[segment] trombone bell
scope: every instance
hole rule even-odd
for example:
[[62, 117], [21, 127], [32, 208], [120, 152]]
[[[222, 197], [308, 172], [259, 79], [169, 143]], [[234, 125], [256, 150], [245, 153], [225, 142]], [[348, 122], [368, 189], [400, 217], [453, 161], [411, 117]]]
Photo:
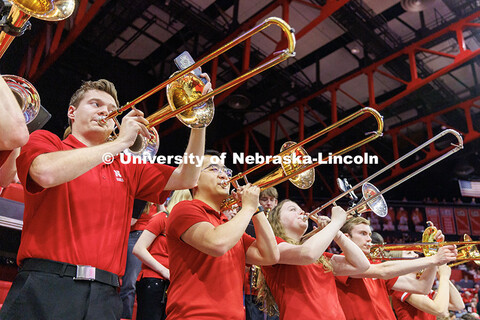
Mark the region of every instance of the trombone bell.
[[68, 18], [73, 12], [75, 8], [75, 0], [51, 0], [47, 1], [43, 0], [9, 0], [12, 4], [22, 11], [31, 16], [42, 20], [51, 21], [59, 21]]
[[37, 90], [35, 88], [30, 82], [23, 78], [15, 75], [2, 75], [3, 78], [14, 95], [16, 99], [19, 104], [25, 118], [26, 124], [28, 124], [35, 119], [39, 112], [41, 103], [40, 102], [40, 97]]
[[[192, 73], [187, 73], [182, 77], [175, 81], [167, 85], [167, 97], [171, 110], [174, 111], [202, 97], [202, 92], [205, 85], [199, 77]], [[212, 121], [214, 114], [214, 104], [212, 99], [208, 99], [206, 102], [200, 103], [180, 113], [176, 116], [182, 123], [191, 128], [202, 128], [208, 126]]]
[[0, 57], [2, 57], [13, 40], [14, 37], [22, 35], [26, 29], [29, 29], [30, 25], [28, 21], [31, 16], [42, 20], [51, 21], [59, 21], [68, 18], [73, 12], [75, 8], [75, 0], [8, 0], [12, 5], [8, 14], [8, 16], [2, 18], [1, 24], [0, 41]]
[[[282, 168], [286, 176], [301, 170], [306, 166], [306, 164], [300, 163], [296, 163], [295, 161], [299, 156], [301, 160], [305, 156], [309, 156], [305, 149], [301, 145], [289, 154], [282, 157]], [[300, 173], [289, 179], [291, 183], [295, 185], [298, 189], [309, 189], [313, 185], [315, 178], [315, 173], [313, 168]], [[286, 141], [282, 146], [280, 152], [282, 152], [287, 149], [296, 144], [297, 143], [290, 141]]]
[[362, 189], [363, 199], [359, 202], [362, 203], [355, 211], [355, 212], [360, 215], [368, 211], [371, 211], [377, 215], [377, 216], [384, 217], [387, 215], [388, 211], [387, 205], [385, 200], [383, 196], [381, 195], [372, 200], [368, 201], [368, 199], [376, 195], [381, 192], [372, 184], [367, 182], [362, 185]]

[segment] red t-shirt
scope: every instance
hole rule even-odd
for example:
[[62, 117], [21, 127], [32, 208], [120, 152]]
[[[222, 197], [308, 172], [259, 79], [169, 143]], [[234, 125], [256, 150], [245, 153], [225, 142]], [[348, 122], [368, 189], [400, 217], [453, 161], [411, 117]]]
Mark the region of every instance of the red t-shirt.
[[[409, 304], [406, 300], [411, 294], [411, 293], [396, 291], [394, 290], [391, 296], [392, 300], [392, 305], [395, 311], [398, 320], [436, 320], [436, 316], [432, 315], [420, 310]], [[430, 291], [432, 292], [427, 296], [431, 299], [433, 299], [434, 291]]]
[[245, 233], [235, 246], [222, 256], [214, 257], [200, 251], [182, 241], [180, 237], [193, 225], [200, 222], [208, 222], [216, 227], [229, 221], [227, 218], [203, 202], [195, 199], [195, 200], [179, 202], [172, 210], [167, 221], [167, 240], [170, 268], [170, 286], [168, 290], [167, 311], [167, 319], [245, 319], [245, 314], [243, 303], [243, 294], [242, 290], [246, 256], [246, 251], [255, 239]]
[[[168, 269], [169, 267], [169, 263], [167, 247], [166, 232], [166, 227], [167, 217], [165, 212], [160, 212], [151, 218], [145, 229], [151, 232], [157, 236], [148, 249], [151, 255], [161, 264]], [[142, 263], [142, 268], [137, 279], [137, 281], [145, 277], [165, 279], [165, 278], [155, 271], [146, 265], [147, 264]]]
[[392, 288], [397, 281], [398, 277], [386, 280], [371, 278], [351, 278], [347, 276], [335, 276], [339, 301], [345, 314], [346, 319], [351, 320], [395, 320], [396, 318], [390, 304], [389, 295], [393, 292]]
[[0, 168], [3, 165], [9, 156], [11, 154], [12, 150], [1, 150], [0, 153]]
[[[262, 266], [262, 270], [269, 288], [279, 308], [280, 314], [280, 319], [286, 320], [293, 319], [331, 319], [340, 320], [345, 318], [339, 302], [333, 272], [326, 272], [322, 264], [314, 263], [309, 265], [293, 265], [279, 264], [272, 266]], [[276, 237], [277, 243], [285, 242], [282, 238]], [[325, 257], [330, 258], [334, 255], [330, 253], [324, 253]]]
[[135, 231], [143, 231], [149, 222], [152, 217], [157, 213], [157, 206], [155, 205], [151, 205], [149, 211], [150, 212], [142, 213], [141, 215], [134, 225], [131, 226], [130, 232]]
[[134, 198], [159, 203], [163, 202], [169, 193], [162, 191], [175, 168], [158, 164], [122, 164], [117, 156], [112, 164], [107, 165], [102, 163], [73, 180], [57, 186], [44, 189], [34, 182], [28, 174], [32, 161], [39, 155], [51, 152], [81, 148], [86, 146], [70, 134], [63, 142], [55, 135], [47, 131], [38, 130], [30, 135], [29, 142], [23, 147], [17, 161], [18, 175], [24, 187], [25, 203], [23, 230], [17, 260], [19, 264], [26, 258], [40, 258], [82, 265], [89, 265], [120, 275], [124, 273], [126, 261], [128, 239]]

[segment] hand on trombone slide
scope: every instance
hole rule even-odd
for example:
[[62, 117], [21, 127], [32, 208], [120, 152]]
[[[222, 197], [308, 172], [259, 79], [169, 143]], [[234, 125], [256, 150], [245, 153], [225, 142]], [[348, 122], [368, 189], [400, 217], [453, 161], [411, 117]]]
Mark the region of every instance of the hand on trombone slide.
[[129, 146], [133, 144], [139, 134], [144, 137], [148, 139], [150, 138], [150, 133], [146, 126], [148, 125], [148, 121], [144, 117], [144, 113], [134, 107], [130, 112], [123, 117], [119, 132], [118, 140], [127, 143]]
[[447, 245], [445, 246], [441, 246], [438, 250], [436, 254], [432, 256], [435, 265], [440, 266], [445, 264], [451, 262], [455, 261], [457, 258], [457, 250], [455, 245]]
[[253, 214], [259, 206], [259, 200], [260, 188], [257, 186], [248, 184], [238, 188], [236, 191], [232, 191], [232, 195], [237, 202], [241, 205], [242, 209], [246, 208], [249, 210], [253, 210]]
[[331, 217], [330, 219], [328, 216], [323, 215], [319, 215], [315, 214], [311, 215], [307, 213], [308, 214], [305, 214], [303, 219], [306, 221], [310, 217], [317, 225], [317, 229], [321, 230], [322, 229], [327, 225], [330, 223], [334, 223], [339, 225], [339, 228], [341, 228], [348, 218], [346, 211], [341, 207], [339, 206], [332, 206]]

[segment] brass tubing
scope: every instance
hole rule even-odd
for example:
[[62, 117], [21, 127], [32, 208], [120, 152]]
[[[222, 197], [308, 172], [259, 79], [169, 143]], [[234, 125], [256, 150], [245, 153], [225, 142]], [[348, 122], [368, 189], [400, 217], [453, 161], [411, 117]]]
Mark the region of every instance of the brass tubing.
[[373, 196], [360, 202], [355, 206], [347, 211], [349, 213], [353, 212], [359, 207], [366, 203], [374, 200], [378, 197], [389, 191], [409, 179], [425, 170], [463, 148], [463, 140], [461, 136], [457, 131], [450, 129], [446, 129], [398, 159], [387, 166], [368, 177], [351, 188], [326, 203], [320, 207], [312, 211], [309, 215], [317, 214], [327, 207], [346, 195], [360, 187], [371, 180], [404, 160], [425, 147], [447, 134], [453, 134], [457, 139], [458, 144], [453, 144], [454, 148], [445, 153], [441, 156], [420, 168]]
[[177, 73], [167, 80], [135, 99], [114, 111], [98, 122], [104, 125], [110, 119], [114, 118], [135, 105], [159, 91], [183, 76], [222, 54], [231, 48], [265, 29], [271, 25], [278, 25], [286, 35], [288, 44], [286, 49], [275, 53], [274, 58], [251, 70], [196, 100], [179, 108], [174, 111], [170, 111], [167, 115], [162, 114], [158, 119], [152, 119], [152, 124], [148, 126], [151, 127], [171, 118], [193, 106], [202, 102], [206, 101], [212, 97], [221, 93], [276, 65], [295, 55], [295, 41], [294, 30], [282, 19], [274, 17], [270, 17], [260, 24], [251, 29], [230, 42], [201, 59], [191, 66]]
[[[367, 137], [357, 142], [334, 153], [330, 156], [342, 155], [371, 141], [383, 135], [383, 117], [373, 108], [365, 107], [341, 120], [340, 120], [298, 143], [293, 145], [275, 156], [280, 157], [294, 150], [339, 127], [357, 118], [366, 114], [373, 115], [377, 123], [377, 131], [375, 131]], [[328, 156], [318, 161], [293, 172], [289, 174], [285, 174], [281, 168], [277, 169], [253, 184], [260, 187], [261, 191], [285, 181], [317, 166], [328, 159]], [[243, 172], [236, 175], [224, 183], [226, 185], [230, 183], [234, 183], [234, 187], [238, 187], [237, 181], [243, 177], [246, 181], [246, 176], [266, 164], [267, 163], [261, 163]], [[238, 203], [231, 198], [228, 198], [222, 208], [231, 208], [231, 206]]]

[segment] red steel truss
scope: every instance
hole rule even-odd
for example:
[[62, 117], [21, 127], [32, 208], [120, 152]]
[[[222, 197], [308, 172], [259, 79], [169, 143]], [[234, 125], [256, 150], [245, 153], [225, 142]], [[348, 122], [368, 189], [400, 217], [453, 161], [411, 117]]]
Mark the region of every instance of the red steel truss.
[[[308, 104], [313, 98], [329, 92], [331, 99], [331, 115], [332, 123], [338, 121], [337, 110], [337, 95], [341, 93], [356, 102], [361, 108], [366, 106], [343, 88], [349, 81], [362, 79], [367, 81], [369, 100], [369, 106], [380, 111], [426, 84], [459, 67], [480, 54], [480, 49], [470, 50], [465, 47], [464, 32], [471, 28], [479, 28], [480, 24], [472, 22], [480, 16], [479, 11], [425, 38], [408, 46], [402, 50], [395, 53], [331, 84], [306, 97], [278, 111], [254, 122], [245, 127], [241, 130], [226, 137], [217, 143], [217, 149], [233, 152], [229, 142], [233, 139], [243, 139], [244, 150], [246, 154], [257, 151], [263, 154], [276, 154], [275, 145], [276, 137], [279, 130], [288, 138], [286, 132], [278, 118], [292, 110], [298, 111], [298, 136], [301, 141], [304, 136], [304, 118], [305, 112], [314, 117], [321, 123], [326, 126], [321, 120], [319, 113], [311, 108]], [[422, 52], [447, 58], [451, 60], [444, 67], [423, 78], [419, 77], [415, 59], [415, 55]], [[402, 90], [384, 102], [377, 104], [374, 87], [374, 75], [381, 75], [399, 82], [403, 85]], [[409, 62], [411, 79], [407, 81], [394, 76], [386, 71], [382, 66], [402, 56]], [[447, 33], [454, 33], [459, 49], [457, 54], [446, 53], [432, 50], [427, 45], [444, 36]], [[266, 124], [269, 123], [270, 131], [269, 137], [270, 143], [267, 151], [255, 140], [256, 128]], [[359, 119], [347, 125], [332, 132], [323, 139], [308, 147], [307, 151], [314, 150], [328, 141], [346, 131], [363, 120]], [[440, 121], [436, 118], [446, 110], [438, 112], [421, 119], [426, 123], [426, 129], [430, 138], [432, 135], [432, 122]], [[396, 167], [388, 177], [383, 179], [380, 183], [387, 181], [413, 168], [413, 166], [406, 168]], [[465, 135], [465, 143], [478, 138], [478, 134], [470, 124], [469, 130]], [[332, 194], [336, 193], [336, 183], [329, 181], [320, 176], [320, 180]], [[426, 151], [427, 155], [423, 160], [414, 165], [417, 166], [437, 156], [440, 151], [434, 150]], [[465, 102], [452, 108], [472, 108], [474, 99], [469, 102]], [[386, 135], [392, 135], [392, 141], [397, 141], [399, 132], [395, 129], [387, 132]], [[394, 160], [399, 157], [398, 144], [393, 144]], [[471, 117], [469, 112], [465, 112], [466, 121], [471, 124]], [[250, 139], [255, 141], [256, 150], [250, 146]], [[369, 174], [365, 165], [363, 171], [364, 178]], [[308, 205], [313, 199], [303, 195]], [[371, 146], [366, 146], [371, 151], [381, 157]], [[335, 178], [338, 177], [338, 169], [334, 165]], [[358, 181], [362, 180], [357, 177]]]
[[[278, 0], [273, 2], [255, 15], [243, 23], [225, 39], [218, 43], [208, 51], [211, 52], [230, 42], [242, 33], [254, 27], [260, 21], [265, 18], [278, 7], [282, 7], [282, 19], [289, 23], [289, 6], [292, 0]], [[303, 28], [295, 33], [297, 42], [304, 36], [333, 13], [347, 3], [350, 0], [327, 0], [326, 4], [322, 6], [313, 4], [302, 0], [293, 0], [309, 6], [319, 11], [318, 16]], [[238, 76], [244, 73], [250, 68], [250, 53], [252, 52], [250, 41], [245, 41], [243, 56], [241, 57], [242, 63], [242, 71], [232, 66], [227, 52], [220, 57], [212, 60], [211, 75], [212, 86], [216, 88], [216, 76], [218, 72], [218, 59], [221, 58], [231, 65]], [[184, 126], [176, 120], [170, 127], [158, 130], [160, 137], [166, 136], [178, 129]], [[235, 87], [215, 97], [215, 103], [218, 105], [229, 95], [239, 87]], [[277, 44], [277, 48], [283, 48], [285, 39], [281, 39]], [[159, 108], [164, 105], [164, 98], [160, 97]]]
[[68, 18], [74, 20], [73, 25], [67, 28], [66, 19], [56, 23], [46, 23], [43, 30], [31, 42], [23, 59], [17, 74], [34, 82], [56, 61], [77, 38], [85, 28], [92, 20], [99, 11], [101, 7], [105, 4], [106, 0], [99, 0], [95, 1], [89, 6], [89, 0], [80, 0], [74, 17]]

